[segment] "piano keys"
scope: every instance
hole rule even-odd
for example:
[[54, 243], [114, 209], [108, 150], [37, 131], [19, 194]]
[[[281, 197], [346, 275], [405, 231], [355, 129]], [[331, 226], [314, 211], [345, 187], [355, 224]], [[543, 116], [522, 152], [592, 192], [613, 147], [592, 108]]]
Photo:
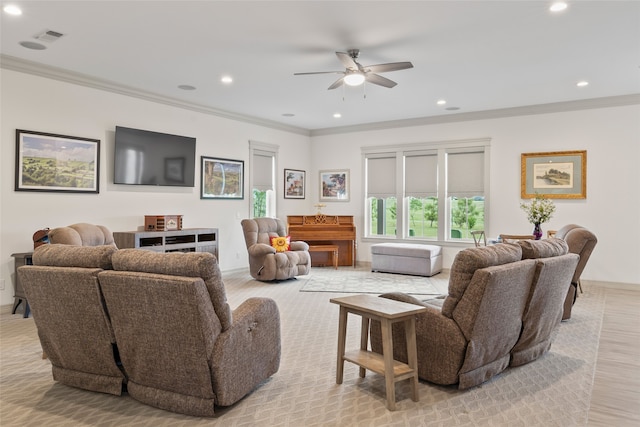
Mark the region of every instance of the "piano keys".
[[[337, 215], [335, 216], [319, 213], [315, 215], [299, 215], [287, 216], [288, 228], [288, 233], [291, 237], [291, 240], [301, 240], [306, 242], [310, 245], [336, 245], [339, 247], [338, 254], [338, 265], [343, 266], [356, 266], [356, 228], [353, 221], [353, 216], [347, 216]], [[328, 253], [320, 252], [314, 252], [312, 255], [312, 266], [332, 265], [331, 261]]]

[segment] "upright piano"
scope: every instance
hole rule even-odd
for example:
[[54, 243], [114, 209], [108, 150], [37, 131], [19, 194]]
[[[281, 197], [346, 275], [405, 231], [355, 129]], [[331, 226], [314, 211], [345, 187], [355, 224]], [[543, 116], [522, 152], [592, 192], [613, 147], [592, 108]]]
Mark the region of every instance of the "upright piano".
[[[345, 266], [356, 266], [356, 228], [353, 221], [353, 216], [343, 216], [339, 215], [335, 216], [319, 213], [314, 215], [299, 215], [287, 216], [288, 226], [288, 233], [292, 240], [301, 240], [306, 242], [310, 245], [336, 245], [339, 247], [338, 251], [338, 265]], [[327, 265], [331, 265], [328, 253], [318, 252], [313, 252], [312, 259], [312, 266]]]

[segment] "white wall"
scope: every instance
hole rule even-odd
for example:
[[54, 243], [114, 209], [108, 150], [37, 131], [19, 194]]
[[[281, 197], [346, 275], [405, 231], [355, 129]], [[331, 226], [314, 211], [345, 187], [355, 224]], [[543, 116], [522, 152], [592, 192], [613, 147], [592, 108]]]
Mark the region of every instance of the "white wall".
[[[0, 305], [13, 303], [13, 253], [32, 250], [31, 236], [35, 230], [81, 222], [103, 224], [115, 231], [133, 230], [142, 226], [144, 215], [183, 214], [185, 227], [216, 227], [220, 229], [220, 264], [222, 271], [247, 267], [247, 259], [239, 221], [249, 215], [248, 180], [245, 176], [245, 199], [241, 201], [199, 200], [199, 183], [194, 189], [113, 185], [113, 142], [115, 125], [119, 125], [197, 137], [197, 182], [199, 178], [199, 155], [214, 156], [249, 161], [248, 140], [279, 144], [278, 185], [278, 217], [316, 212], [313, 204], [318, 202], [318, 169], [349, 169], [351, 173], [350, 201], [327, 203], [324, 213], [354, 215], [361, 239], [363, 219], [361, 147], [365, 146], [491, 137], [491, 189], [489, 234], [528, 232], [531, 227], [520, 208], [520, 153], [584, 149], [588, 151], [587, 200], [557, 200], [557, 213], [545, 229], [556, 229], [567, 223], [577, 223], [592, 229], [600, 240], [583, 275], [584, 279], [640, 284], [640, 167], [640, 106], [614, 107], [570, 112], [390, 129], [309, 137], [30, 75], [1, 69], [0, 74], [1, 93], [0, 116], [0, 279], [5, 281], [5, 289], [0, 292]], [[101, 139], [100, 194], [14, 192], [15, 156], [15, 128]], [[283, 168], [307, 170], [306, 200], [282, 199]], [[369, 242], [359, 241], [358, 261], [370, 261]], [[453, 255], [465, 245], [452, 245], [445, 248], [445, 266], [449, 268]]]
[[[0, 292], [0, 305], [13, 303], [13, 278], [14, 264], [11, 253], [33, 250], [32, 235], [36, 229], [68, 225], [79, 221], [105, 225], [113, 231], [135, 230], [143, 226], [145, 215], [182, 214], [185, 228], [202, 227], [217, 227], [220, 231], [220, 264], [222, 271], [249, 266], [239, 219], [249, 217], [249, 140], [279, 145], [278, 184], [278, 217], [286, 219], [286, 215], [313, 211], [311, 199], [282, 199], [283, 169], [288, 168], [310, 171], [310, 137], [196, 112], [67, 83], [1, 69], [0, 186], [0, 279], [5, 280], [5, 289]], [[14, 191], [15, 157], [15, 129], [21, 129], [92, 138], [101, 140], [100, 179], [100, 194], [49, 193]], [[116, 125], [196, 137], [197, 141], [196, 174], [196, 188], [185, 188], [113, 185], [113, 144]], [[245, 160], [245, 200], [200, 200], [200, 155]]]
[[[570, 200], [556, 199], [556, 213], [550, 222], [543, 225], [543, 230], [556, 229], [568, 223], [576, 223], [587, 227], [595, 233], [599, 241], [581, 277], [585, 280], [603, 280], [640, 285], [640, 131], [640, 105], [558, 113], [420, 126], [312, 137], [312, 152], [314, 175], [318, 169], [347, 168], [351, 171], [351, 201], [347, 203], [329, 203], [325, 211], [334, 214], [355, 214], [359, 224], [363, 224], [363, 178], [360, 146], [370, 146], [491, 137], [490, 161], [491, 167], [488, 236], [496, 236], [500, 233], [522, 234], [529, 233], [532, 228], [520, 207], [520, 153], [577, 150], [587, 150], [587, 200]], [[444, 266], [449, 267], [454, 256], [461, 249], [460, 245], [452, 244], [444, 249]], [[358, 248], [358, 259], [370, 261], [370, 241], [361, 241]], [[364, 234], [360, 228], [359, 237]], [[314, 194], [317, 200], [317, 188]]]

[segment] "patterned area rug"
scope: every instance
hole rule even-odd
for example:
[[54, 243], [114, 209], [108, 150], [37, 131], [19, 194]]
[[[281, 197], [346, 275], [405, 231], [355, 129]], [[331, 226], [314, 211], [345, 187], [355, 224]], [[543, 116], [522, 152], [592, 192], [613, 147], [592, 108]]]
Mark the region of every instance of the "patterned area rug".
[[430, 277], [374, 272], [362, 269], [341, 268], [337, 270], [329, 268], [312, 268], [311, 273], [301, 288], [301, 292], [361, 293], [380, 294], [391, 292], [401, 292], [414, 295], [440, 295], [446, 293], [448, 282], [448, 273], [443, 272]]

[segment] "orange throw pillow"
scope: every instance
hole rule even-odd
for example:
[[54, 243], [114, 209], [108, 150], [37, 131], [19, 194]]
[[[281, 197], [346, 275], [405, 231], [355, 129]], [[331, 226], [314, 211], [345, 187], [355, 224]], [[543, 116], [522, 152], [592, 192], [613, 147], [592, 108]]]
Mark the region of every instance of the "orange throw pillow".
[[271, 244], [276, 250], [276, 252], [284, 252], [289, 250], [290, 246], [290, 236], [283, 237], [279, 236], [280, 237], [272, 237], [271, 240]]

